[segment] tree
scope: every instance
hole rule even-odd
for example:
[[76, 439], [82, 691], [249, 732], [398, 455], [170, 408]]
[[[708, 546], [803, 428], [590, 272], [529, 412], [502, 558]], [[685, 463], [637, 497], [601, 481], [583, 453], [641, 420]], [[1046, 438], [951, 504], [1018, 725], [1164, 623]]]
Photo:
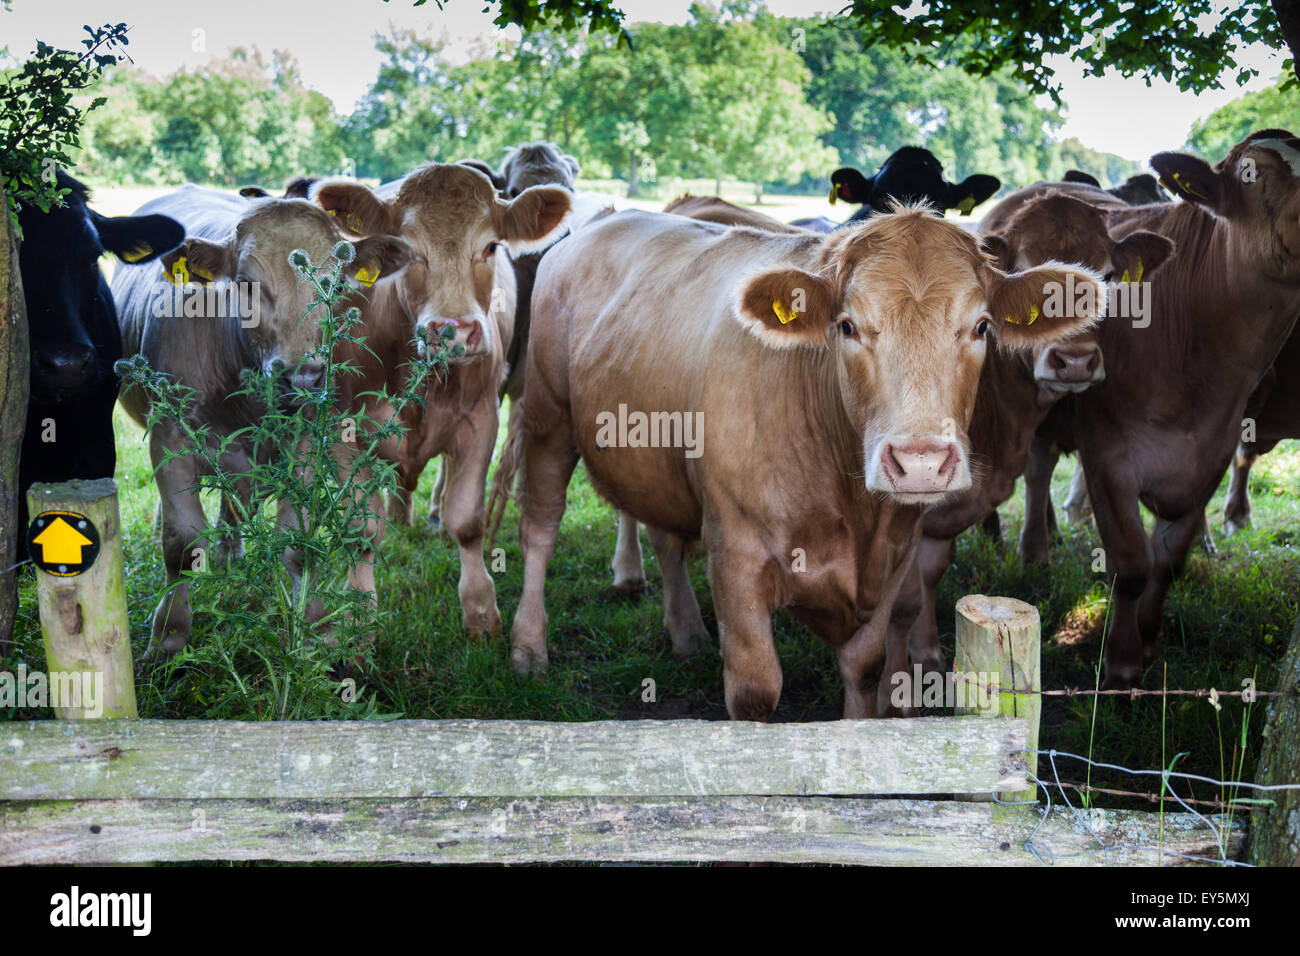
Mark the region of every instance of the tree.
[[1226, 104], [1213, 112], [1207, 117], [1194, 123], [1188, 139], [1188, 147], [1206, 157], [1216, 161], [1226, 155], [1233, 146], [1257, 129], [1293, 125], [1300, 114], [1300, 87], [1280, 82], [1269, 88], [1249, 93]]

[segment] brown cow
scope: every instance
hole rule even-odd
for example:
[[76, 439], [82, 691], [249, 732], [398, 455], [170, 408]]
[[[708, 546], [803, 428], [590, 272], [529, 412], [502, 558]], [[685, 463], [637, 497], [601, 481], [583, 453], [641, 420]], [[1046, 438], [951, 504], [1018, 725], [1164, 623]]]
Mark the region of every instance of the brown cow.
[[512, 633], [512, 662], [520, 672], [541, 672], [547, 661], [544, 579], [563, 515], [567, 484], [580, 455], [597, 492], [647, 526], [664, 576], [666, 625], [677, 651], [690, 642], [701, 617], [684, 566], [687, 541], [703, 538], [721, 633], [726, 703], [732, 718], [767, 720], [777, 705], [782, 681], [771, 633], [771, 614], [787, 605], [839, 654], [847, 717], [874, 714], [889, 611], [919, 536], [922, 509], [970, 486], [966, 434], [990, 329], [1010, 345], [1028, 347], [1090, 323], [1093, 313], [1049, 317], [1044, 307], [1054, 283], [1092, 287], [1096, 305], [1104, 291], [1094, 273], [1053, 265], [1010, 275], [993, 266], [971, 234], [920, 209], [904, 209], [830, 236], [774, 234], [637, 211], [596, 220], [547, 255], [537, 277], [524, 413], [525, 455], [519, 536], [525, 562], [524, 590]]
[[769, 232], [792, 234], [806, 234], [809, 230], [781, 222], [770, 216], [733, 204], [718, 197], [696, 196], [686, 194], [673, 200], [665, 206], [663, 212], [703, 221], [712, 222], [727, 226], [745, 226]]
[[[1100, 331], [1109, 372], [1106, 382], [1075, 399], [1069, 438], [1078, 445], [1114, 591], [1105, 650], [1107, 687], [1130, 687], [1140, 679], [1143, 662], [1154, 656], [1165, 595], [1204, 519], [1204, 510], [1240, 440], [1245, 404], [1290, 336], [1300, 310], [1300, 140], [1283, 130], [1265, 130], [1248, 137], [1213, 168], [1195, 156], [1162, 152], [1151, 159], [1164, 184], [1184, 202], [1107, 210], [1111, 232], [1121, 237], [1141, 228], [1172, 238], [1179, 252], [1150, 283], [1150, 317], [1139, 323], [1109, 318]], [[1143, 528], [1140, 504], [1156, 514], [1156, 526], [1150, 538]]]
[[[434, 334], [449, 324], [457, 329], [454, 340], [468, 349], [444, 379], [431, 378], [423, 407], [404, 411], [408, 433], [382, 450], [397, 467], [400, 487], [404, 490], [402, 510], [409, 514], [410, 497], [427, 462], [438, 454], [447, 456], [449, 477], [442, 502], [442, 522], [460, 550], [461, 570], [459, 592], [466, 631], [473, 635], [496, 632], [500, 623], [493, 584], [484, 564], [482, 552], [485, 478], [497, 437], [499, 392], [506, 373], [506, 350], [513, 333], [516, 291], [510, 253], [521, 254], [546, 246], [561, 229], [570, 207], [567, 189], [533, 186], [506, 203], [486, 175], [466, 165], [432, 163], [407, 174], [387, 199], [353, 180], [326, 180], [313, 188], [313, 199], [352, 234], [398, 233], [412, 250], [412, 263], [400, 276], [375, 284], [367, 310], [391, 317], [379, 327], [405, 330], [382, 339], [372, 337], [350, 359], [364, 374], [350, 377], [340, 401], [361, 408], [365, 393], [386, 384], [394, 389], [413, 348], [411, 330], [422, 327]], [[384, 421], [388, 409], [366, 410], [369, 417]]]
[[[1012, 495], [1017, 477], [1024, 471], [1035, 431], [1054, 404], [1066, 395], [1080, 393], [1105, 379], [1105, 369], [1095, 327], [1064, 340], [1051, 341], [1029, 352], [1011, 353], [997, 348], [985, 361], [968, 432], [973, 466], [973, 486], [926, 511], [916, 573], [904, 586], [894, 610], [896, 620], [920, 610], [909, 634], [902, 626], [890, 628], [891, 636], [908, 636], [887, 649], [886, 675], [906, 674], [907, 654], [926, 671], [942, 669], [935, 615], [935, 593], [950, 562], [956, 535], [981, 522]], [[1141, 266], [1148, 277], [1174, 252], [1171, 240], [1140, 230], [1117, 242], [1108, 232], [1105, 212], [1076, 198], [1053, 191], [1029, 195], [1013, 194], [992, 210], [980, 227], [985, 246], [997, 252], [1003, 270], [1021, 270], [1053, 261], [1075, 262], [1103, 276], [1134, 274]]]
[[1241, 441], [1235, 453], [1229, 487], [1223, 510], [1226, 531], [1230, 534], [1251, 526], [1251, 504], [1249, 492], [1249, 476], [1251, 468], [1261, 455], [1266, 454], [1282, 439], [1300, 438], [1300, 334], [1293, 332], [1259, 388], [1248, 402], [1242, 424], [1244, 434], [1249, 427], [1251, 439]]

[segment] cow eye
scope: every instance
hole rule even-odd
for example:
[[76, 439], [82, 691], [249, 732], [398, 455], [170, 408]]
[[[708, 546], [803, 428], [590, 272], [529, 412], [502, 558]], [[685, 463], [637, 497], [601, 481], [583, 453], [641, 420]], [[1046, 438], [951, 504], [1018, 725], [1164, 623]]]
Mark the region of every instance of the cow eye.
[[856, 327], [853, 322], [846, 318], [841, 320], [840, 325], [840, 329], [843, 335], [847, 338], [856, 338], [858, 333]]
[[1109, 272], [1104, 275], [1103, 280], [1103, 284], [1110, 284], [1114, 279], [1114, 272]]
[[984, 338], [988, 331], [989, 325], [989, 321], [987, 317], [981, 317], [973, 331], [973, 339], [979, 339]]
[[492, 241], [485, 246], [482, 252], [482, 258], [485, 262], [491, 259], [499, 247], [499, 243], [496, 241]]

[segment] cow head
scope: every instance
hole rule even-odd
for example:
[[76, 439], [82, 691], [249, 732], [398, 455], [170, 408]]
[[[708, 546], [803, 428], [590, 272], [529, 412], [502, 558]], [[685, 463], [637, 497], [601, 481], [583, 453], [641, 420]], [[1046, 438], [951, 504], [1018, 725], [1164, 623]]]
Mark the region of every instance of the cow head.
[[[193, 236], [163, 258], [164, 275], [174, 276], [181, 256], [186, 260], [182, 267], [195, 282], [234, 282], [239, 292], [237, 300], [251, 312], [239, 316], [265, 373], [273, 373], [278, 367], [288, 374], [293, 387], [311, 391], [321, 386], [325, 364], [317, 354], [322, 343], [321, 312], [314, 289], [300, 278], [289, 257], [296, 250], [304, 251], [317, 267], [327, 263], [341, 236], [334, 220], [313, 204], [300, 199], [266, 199], [253, 203], [238, 222], [233, 235], [219, 242]], [[375, 235], [356, 242], [354, 259], [345, 266], [344, 275], [353, 283], [370, 282], [403, 269], [411, 254], [405, 243], [390, 235]]]
[[[1118, 240], [1108, 230], [1107, 211], [1070, 195], [1050, 191], [1023, 204], [1000, 232], [983, 235], [981, 244], [1002, 270], [1024, 270], [1050, 262], [1075, 263], [1102, 276], [1108, 286], [1113, 282], [1139, 282], [1153, 274], [1175, 249], [1171, 240], [1150, 232], [1138, 231]], [[1033, 350], [1033, 375], [1040, 387], [1050, 393], [1080, 392], [1105, 379], [1105, 369], [1097, 329], [1087, 329]]]
[[498, 334], [492, 311], [505, 306], [493, 299], [498, 275], [511, 271], [510, 256], [545, 248], [561, 228], [570, 210], [570, 193], [559, 187], [530, 187], [510, 201], [503, 201], [487, 176], [462, 164], [427, 164], [404, 177], [391, 198], [381, 198], [365, 186], [351, 181], [325, 181], [313, 192], [314, 200], [351, 233], [391, 232], [402, 236], [412, 249], [412, 263], [399, 278], [396, 293], [404, 313], [416, 327], [436, 336], [446, 325], [455, 327], [454, 342], [464, 346], [463, 362], [503, 349], [506, 343], [494, 341]]
[[574, 157], [562, 152], [554, 144], [547, 142], [521, 144], [511, 150], [504, 159], [500, 171], [503, 192], [510, 198], [516, 197], [526, 188], [537, 185], [556, 184], [573, 191], [580, 168], [579, 163]]
[[120, 355], [120, 337], [115, 309], [97, 262], [107, 250], [126, 263], [151, 261], [180, 243], [185, 236], [181, 224], [163, 215], [104, 217], [89, 208], [87, 187], [59, 170], [56, 185], [69, 191], [62, 206], [43, 212], [27, 205], [20, 210], [19, 221], [23, 236], [19, 252], [30, 338], [30, 377], [33, 400], [46, 403], [68, 401], [85, 391], [117, 387], [113, 363]]
[[[972, 234], [919, 208], [905, 209], [838, 233], [824, 241], [816, 271], [782, 267], [750, 278], [739, 287], [739, 322], [770, 348], [812, 348], [826, 367], [825, 375], [863, 449], [865, 488], [904, 503], [931, 504], [971, 486], [967, 433], [989, 334], [994, 332], [1006, 348], [1031, 348], [1092, 324], [1105, 300], [1099, 277], [1086, 269], [1053, 263], [1011, 274], [992, 266]], [[1046, 305], [1054, 286], [1092, 284], [1091, 309], [1053, 316]]]
[[867, 177], [852, 167], [843, 167], [832, 174], [831, 202], [842, 200], [865, 206], [857, 217], [869, 216], [869, 211], [886, 212], [894, 202], [908, 204], [923, 203], [940, 212], [954, 207], [966, 215], [995, 193], [1001, 185], [997, 177], [981, 174], [970, 175], [960, 184], [951, 183], [944, 178], [941, 164], [928, 149], [908, 146], [895, 151], [872, 177]]
[[1165, 152], [1152, 156], [1151, 163], [1165, 188], [1180, 198], [1240, 227], [1242, 240], [1251, 246], [1241, 250], [1243, 256], [1258, 264], [1265, 273], [1293, 282], [1300, 273], [1300, 139], [1286, 130], [1270, 129], [1253, 133], [1229, 152], [1228, 156], [1212, 168], [1200, 158], [1181, 153]]

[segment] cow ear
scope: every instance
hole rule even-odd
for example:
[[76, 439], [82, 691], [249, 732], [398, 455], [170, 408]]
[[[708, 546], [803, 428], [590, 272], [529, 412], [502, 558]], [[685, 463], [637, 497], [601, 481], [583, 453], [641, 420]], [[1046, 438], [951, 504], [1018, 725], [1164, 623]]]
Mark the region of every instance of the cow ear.
[[498, 236], [507, 243], [513, 256], [544, 249], [550, 244], [567, 218], [571, 208], [571, 195], [566, 188], [554, 186], [533, 186], [525, 190], [509, 202], [498, 201], [493, 210], [494, 223]]
[[1014, 266], [1014, 258], [1010, 245], [1004, 237], [998, 234], [986, 234], [979, 237], [979, 244], [982, 252], [991, 259], [998, 269], [1005, 271], [1011, 271]]
[[1163, 236], [1148, 231], [1136, 231], [1112, 246], [1111, 259], [1117, 273], [1114, 279], [1122, 283], [1139, 282], [1148, 277], [1173, 254], [1175, 247], [1173, 241]]
[[412, 256], [412, 249], [404, 240], [391, 235], [373, 235], [354, 242], [355, 256], [346, 269], [346, 274], [355, 286], [369, 288], [376, 281], [398, 272], [407, 265]]
[[1087, 185], [1097, 188], [1101, 188], [1100, 183], [1094, 176], [1085, 172], [1079, 170], [1071, 169], [1066, 172], [1062, 178], [1062, 182]]
[[239, 195], [246, 198], [266, 198], [271, 195], [264, 188], [257, 186], [242, 187], [239, 191]]
[[990, 198], [1001, 186], [1000, 180], [994, 176], [983, 174], [975, 174], [967, 177], [961, 184], [948, 184], [946, 203], [946, 208], [957, 208], [962, 215], [970, 215], [973, 208]]
[[325, 180], [313, 184], [310, 188], [310, 198], [335, 219], [341, 231], [346, 235], [358, 236], [373, 234], [388, 234], [401, 230], [393, 228], [390, 207], [381, 200], [368, 187], [350, 180]]
[[565, 153], [562, 158], [570, 173], [575, 185], [581, 170], [580, 162], [573, 156]]
[[1107, 289], [1098, 275], [1081, 267], [1049, 262], [1039, 266], [1010, 275], [993, 269], [988, 301], [999, 344], [1012, 349], [1026, 349], [1069, 336], [1090, 327], [1105, 314]]
[[506, 188], [506, 180], [492, 168], [489, 164], [484, 161], [476, 159], [464, 159], [457, 162], [457, 165], [462, 165], [476, 170], [482, 173], [489, 178], [493, 184], [494, 188], [500, 192]]
[[232, 247], [224, 243], [217, 243], [201, 238], [191, 237], [161, 258], [163, 277], [178, 285], [183, 285], [189, 282], [208, 282], [225, 278], [233, 278], [235, 271], [235, 258]]
[[799, 346], [827, 347], [828, 341], [827, 331], [836, 306], [835, 292], [828, 280], [797, 269], [778, 269], [758, 274], [746, 281], [740, 288], [736, 315], [742, 325], [769, 347], [781, 349]]
[[1174, 152], [1161, 152], [1151, 158], [1151, 165], [1159, 176], [1160, 184], [1167, 190], [1183, 200], [1201, 205], [1212, 211], [1221, 210], [1223, 202], [1223, 191], [1218, 174], [1209, 165], [1199, 158], [1187, 154]]
[[180, 245], [185, 239], [184, 227], [178, 222], [168, 216], [156, 215], [117, 217], [105, 217], [92, 212], [92, 221], [103, 247], [125, 262], [134, 263], [149, 261]]
[[855, 168], [843, 167], [831, 174], [832, 187], [830, 195], [831, 205], [838, 199], [855, 204], [869, 203], [874, 186], [875, 176], [868, 178]]

